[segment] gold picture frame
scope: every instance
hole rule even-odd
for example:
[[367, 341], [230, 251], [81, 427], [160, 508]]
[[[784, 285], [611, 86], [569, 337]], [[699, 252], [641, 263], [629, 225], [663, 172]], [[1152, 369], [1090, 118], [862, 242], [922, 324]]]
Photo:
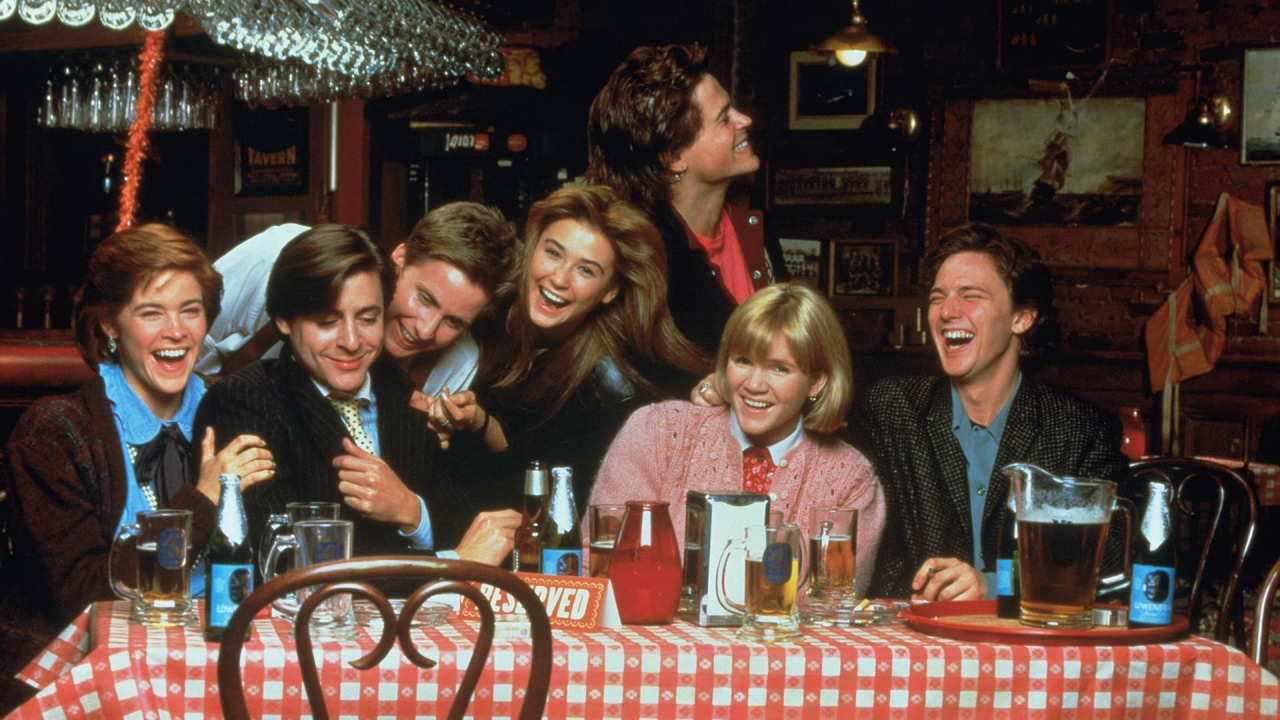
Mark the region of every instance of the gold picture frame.
[[876, 61], [871, 58], [854, 67], [843, 66], [830, 57], [803, 51], [790, 53], [788, 128], [792, 130], [835, 130], [859, 128], [866, 118], [874, 114], [876, 102]]

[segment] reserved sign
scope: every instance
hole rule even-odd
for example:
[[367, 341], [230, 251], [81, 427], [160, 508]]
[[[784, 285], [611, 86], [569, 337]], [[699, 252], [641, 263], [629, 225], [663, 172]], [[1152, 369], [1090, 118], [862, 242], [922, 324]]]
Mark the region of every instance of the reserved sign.
[[[620, 627], [615, 599], [608, 579], [566, 576], [555, 576], [532, 573], [514, 573], [530, 586], [542, 601], [553, 628], [583, 630]], [[523, 607], [515, 598], [502, 589], [484, 584], [477, 584], [497, 615], [512, 614], [524, 615]], [[480, 617], [478, 609], [470, 600], [463, 598], [459, 613], [463, 618], [476, 619]]]

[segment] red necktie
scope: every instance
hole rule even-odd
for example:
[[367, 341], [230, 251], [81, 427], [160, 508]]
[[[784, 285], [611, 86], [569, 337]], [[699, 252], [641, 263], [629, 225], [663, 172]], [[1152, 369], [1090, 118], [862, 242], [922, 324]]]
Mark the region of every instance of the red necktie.
[[776, 467], [767, 448], [753, 446], [744, 450], [743, 485], [744, 491], [767, 495], [770, 491], [774, 472]]

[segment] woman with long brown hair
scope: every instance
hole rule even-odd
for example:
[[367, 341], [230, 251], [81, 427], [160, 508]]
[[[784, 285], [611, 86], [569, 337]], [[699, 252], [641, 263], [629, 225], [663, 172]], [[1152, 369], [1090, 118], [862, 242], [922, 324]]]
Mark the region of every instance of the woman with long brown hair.
[[[458, 478], [474, 478], [488, 507], [518, 507], [525, 463], [533, 459], [574, 468], [577, 503], [585, 503], [590, 485], [609, 442], [631, 411], [663, 394], [659, 387], [685, 387], [706, 370], [705, 360], [675, 326], [666, 303], [665, 256], [660, 235], [645, 216], [606, 187], [563, 188], [533, 206], [527, 222], [525, 254], [518, 277], [517, 298], [506, 318], [506, 337], [482, 372], [481, 394], [459, 393], [438, 407], [436, 422], [462, 431], [450, 460]], [[493, 453], [474, 452], [480, 437]]]

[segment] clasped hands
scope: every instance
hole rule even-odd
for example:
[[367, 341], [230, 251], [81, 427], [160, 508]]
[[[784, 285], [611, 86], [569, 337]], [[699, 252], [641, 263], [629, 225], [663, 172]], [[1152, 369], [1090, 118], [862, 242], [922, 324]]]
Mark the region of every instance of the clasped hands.
[[[343, 438], [343, 454], [334, 459], [333, 464], [338, 470], [339, 482], [338, 489], [344, 496], [344, 503], [360, 514], [373, 520], [395, 525], [402, 533], [412, 534], [421, 522], [419, 497], [407, 488], [395, 472], [380, 458], [361, 449], [349, 438]], [[455, 549], [460, 558], [495, 565], [500, 564], [513, 550], [515, 533], [521, 523], [522, 515], [513, 509], [478, 514]]]

